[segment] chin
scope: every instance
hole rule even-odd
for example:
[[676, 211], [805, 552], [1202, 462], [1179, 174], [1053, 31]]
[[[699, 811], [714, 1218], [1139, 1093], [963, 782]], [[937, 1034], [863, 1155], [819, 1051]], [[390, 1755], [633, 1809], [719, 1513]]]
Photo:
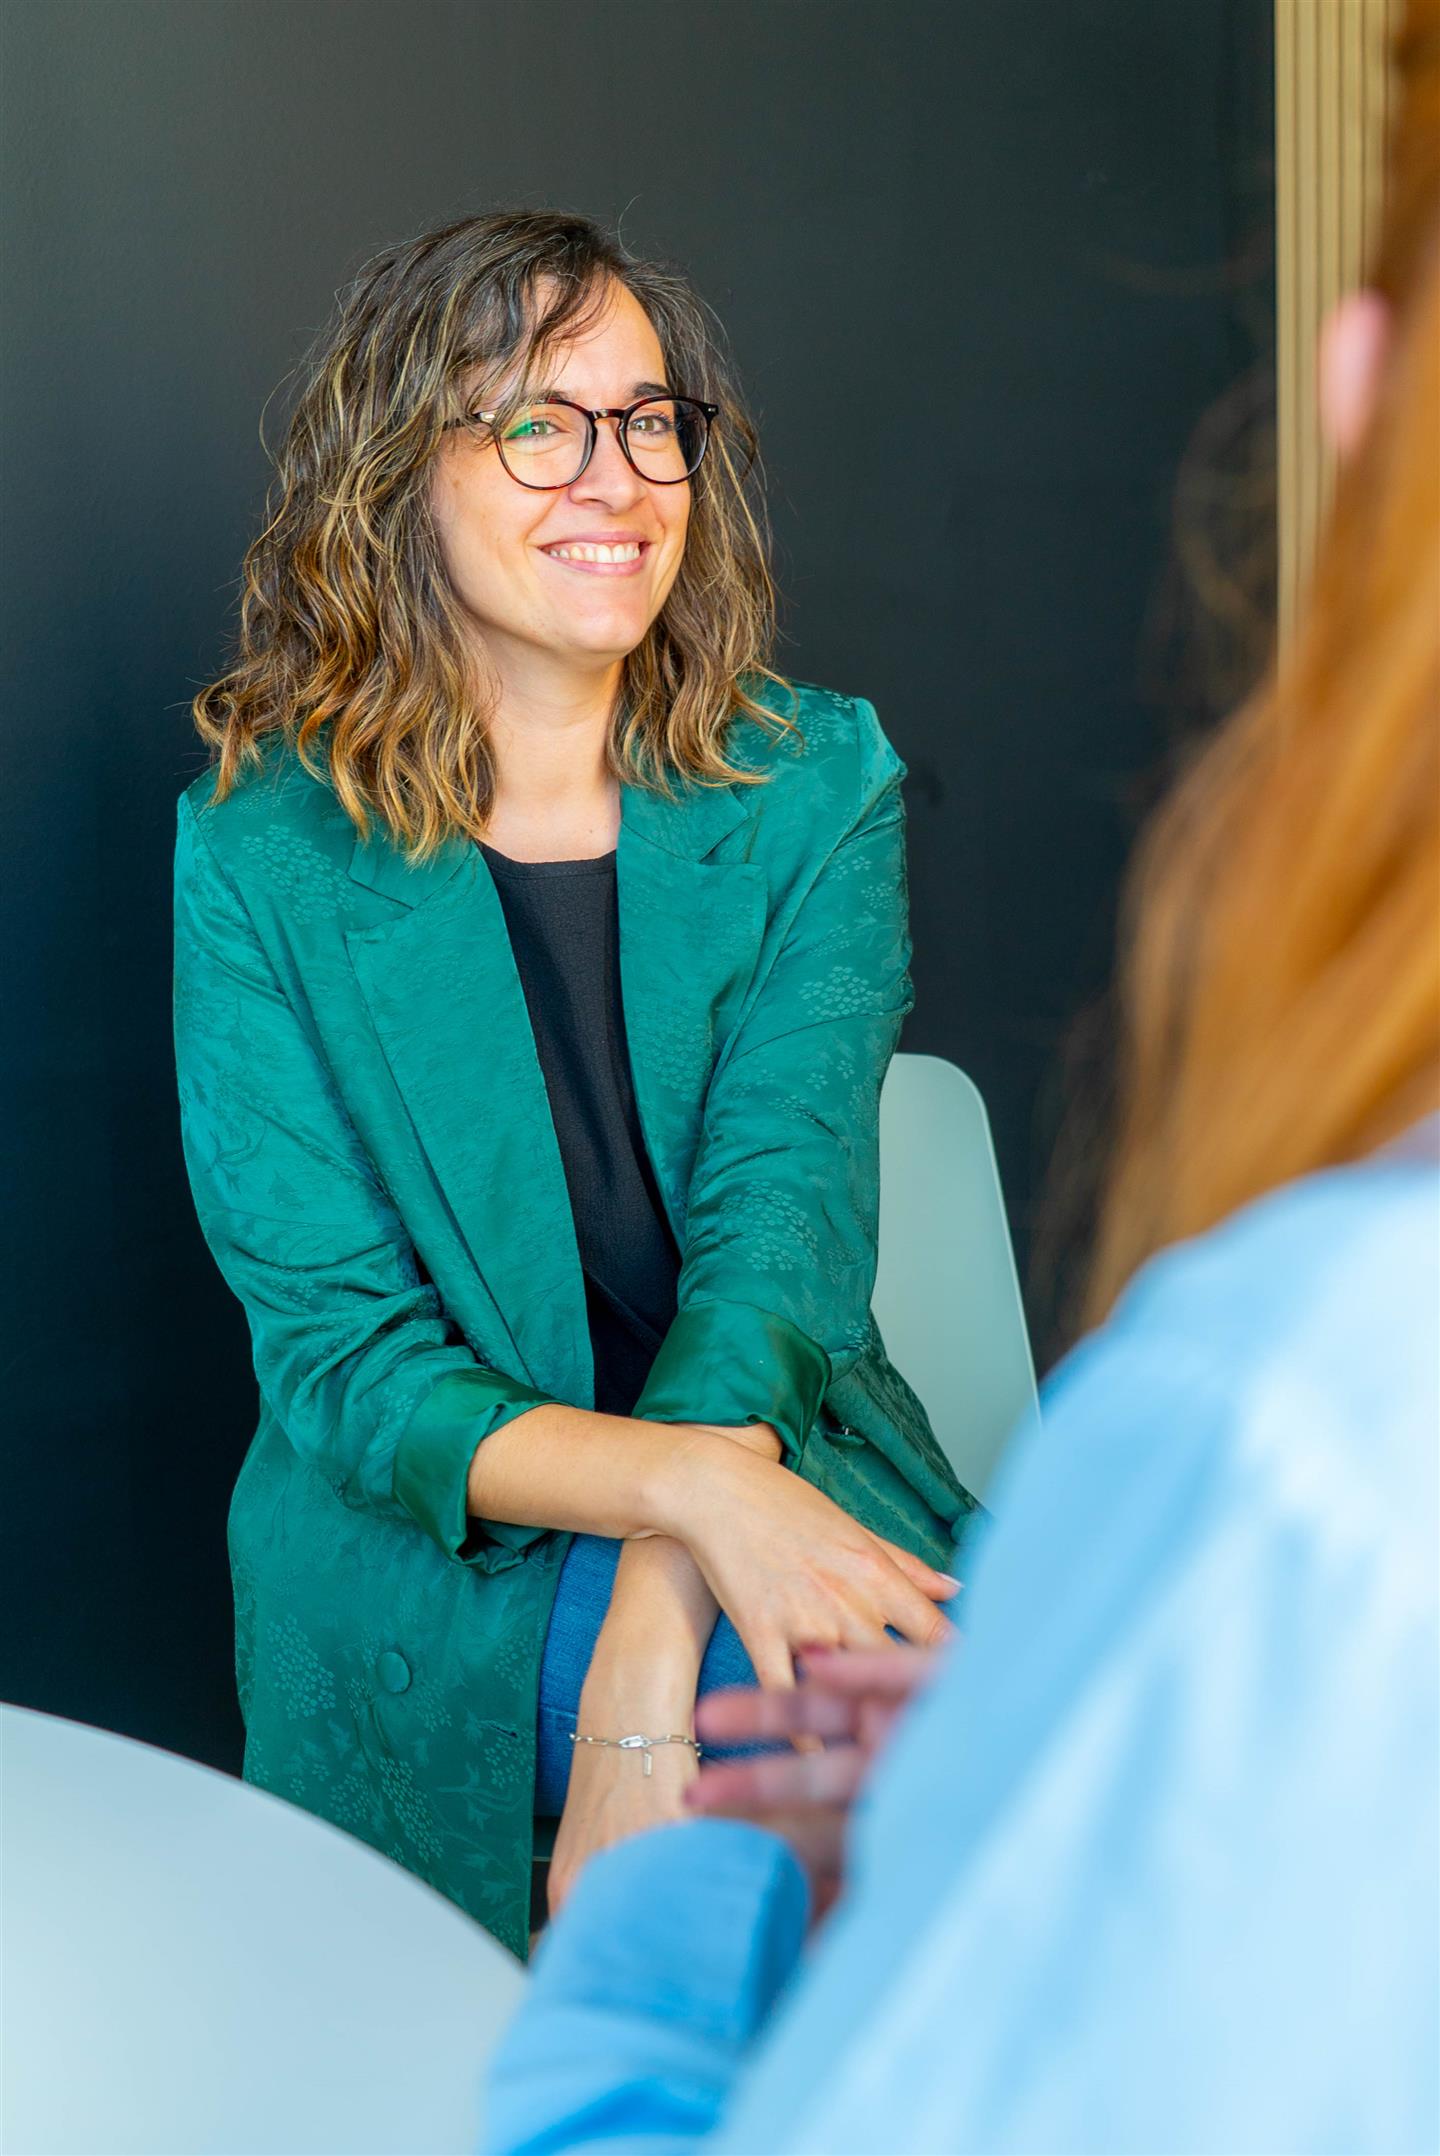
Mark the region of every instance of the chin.
[[583, 627], [575, 626], [565, 640], [567, 648], [586, 659], [614, 662], [626, 659], [642, 644], [652, 624], [649, 619], [639, 624], [633, 621], [587, 624]]

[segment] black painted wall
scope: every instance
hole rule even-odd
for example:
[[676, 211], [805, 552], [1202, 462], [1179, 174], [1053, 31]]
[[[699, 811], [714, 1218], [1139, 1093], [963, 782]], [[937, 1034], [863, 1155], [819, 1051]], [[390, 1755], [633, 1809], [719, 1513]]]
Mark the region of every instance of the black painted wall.
[[643, 10], [601, 0], [12, 0], [4, 8], [5, 395], [3, 859], [11, 966], [1, 1115], [11, 1170], [6, 1211], [3, 1694], [232, 1765], [238, 1761], [223, 1534], [227, 1493], [255, 1416], [245, 1330], [193, 1223], [178, 1145], [169, 1034], [169, 883], [175, 795], [201, 765], [185, 707], [221, 659], [239, 565], [266, 483], [257, 421], [346, 278], [378, 244], [490, 204], [558, 204], [622, 221], [631, 245], [679, 259], [724, 318], [764, 430], [793, 672], [872, 696], [908, 763], [918, 1004], [905, 1043], [966, 1064], [988, 1095], [1022, 1248], [1043, 1164], [1060, 1033], [1103, 976], [1135, 778], [1154, 764], [1168, 720], [1142, 685], [1179, 457], [1200, 415], [1265, 340], [1265, 283], [1229, 273], [1268, 218], [1269, 0], [665, 0], [660, 72]]

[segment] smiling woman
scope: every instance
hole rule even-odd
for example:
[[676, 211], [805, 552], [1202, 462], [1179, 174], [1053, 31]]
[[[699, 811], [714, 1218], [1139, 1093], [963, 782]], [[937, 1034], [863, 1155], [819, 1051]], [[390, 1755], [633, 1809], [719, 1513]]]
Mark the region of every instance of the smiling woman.
[[[466, 220], [381, 253], [362, 271], [306, 363], [264, 528], [247, 557], [236, 663], [195, 701], [196, 725], [215, 756], [217, 800], [262, 765], [261, 747], [280, 735], [317, 777], [323, 774], [359, 830], [377, 814], [394, 842], [426, 858], [456, 830], [484, 837], [496, 779], [491, 720], [502, 697], [464, 593], [453, 585], [441, 538], [448, 514], [459, 563], [484, 576], [476, 519], [493, 517], [496, 546], [551, 516], [545, 543], [597, 543], [614, 531], [645, 543], [679, 524], [668, 588], [645, 576], [655, 612], [623, 654], [613, 758], [621, 775], [644, 784], [663, 772], [743, 784], [756, 776], [728, 760], [724, 738], [737, 711], [777, 734], [786, 726], [773, 692], [785, 688], [767, 664], [775, 604], [755, 465], [756, 439], [705, 310], [677, 273], [632, 259], [586, 220], [522, 212]], [[639, 416], [619, 435], [614, 409], [669, 390], [699, 400], [705, 417], [694, 482], [666, 488], [653, 473], [626, 500], [628, 514], [606, 513], [604, 481], [617, 445], [636, 459]], [[578, 370], [595, 367], [597, 339], [616, 375], [591, 397], [565, 399], [601, 469], [578, 471], [580, 495], [546, 471], [539, 489], [519, 446], [529, 409], [587, 387]]]
[[788, 1687], [800, 1644], [937, 1638], [955, 1520], [970, 1507], [874, 1327], [878, 1094], [910, 996], [899, 762], [865, 701], [783, 682], [768, 666], [772, 601], [749, 425], [690, 291], [579, 218], [524, 213], [470, 220], [382, 255], [362, 273], [312, 360], [279, 463], [276, 500], [248, 561], [237, 661], [195, 704], [215, 765], [181, 800], [176, 886], [176, 1037], [186, 1161], [205, 1237], [250, 1320], [261, 1413], [230, 1512], [247, 1775], [365, 1836], [526, 1950], [534, 1858], [546, 1856], [552, 1906], [596, 1848], [677, 1813], [695, 1766], [696, 1693], [742, 1678]]

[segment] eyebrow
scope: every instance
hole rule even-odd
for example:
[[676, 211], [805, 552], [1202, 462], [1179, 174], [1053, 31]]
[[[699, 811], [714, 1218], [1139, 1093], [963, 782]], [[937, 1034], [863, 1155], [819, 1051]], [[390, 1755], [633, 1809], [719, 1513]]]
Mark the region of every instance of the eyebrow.
[[[582, 401], [573, 391], [561, 385], [551, 384], [533, 393], [535, 400], [541, 402], [551, 399], [563, 400], [578, 403]], [[631, 398], [641, 398], [653, 395], [668, 396], [673, 394], [666, 383], [649, 381], [639, 381], [632, 385]]]

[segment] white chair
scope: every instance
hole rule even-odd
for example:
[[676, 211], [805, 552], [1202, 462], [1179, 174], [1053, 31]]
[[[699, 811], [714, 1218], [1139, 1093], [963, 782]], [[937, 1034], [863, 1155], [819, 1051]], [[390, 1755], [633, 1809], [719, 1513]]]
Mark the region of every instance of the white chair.
[[1034, 1368], [986, 1111], [977, 1089], [963, 1072], [943, 1059], [901, 1053], [892, 1062], [881, 1097], [879, 1260], [873, 1307], [889, 1356], [926, 1405], [939, 1443], [967, 1489], [982, 1498], [1001, 1453], [1015, 1429], [1037, 1412]]
[[249, 1785], [128, 1739], [20, 1708], [0, 1707], [0, 1854], [3, 1858], [0, 2148], [39, 2156], [449, 2156], [471, 2155], [479, 2143], [485, 2057], [524, 1989], [522, 1966], [454, 1905], [350, 1836]]

